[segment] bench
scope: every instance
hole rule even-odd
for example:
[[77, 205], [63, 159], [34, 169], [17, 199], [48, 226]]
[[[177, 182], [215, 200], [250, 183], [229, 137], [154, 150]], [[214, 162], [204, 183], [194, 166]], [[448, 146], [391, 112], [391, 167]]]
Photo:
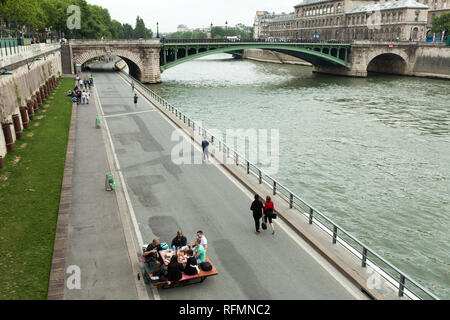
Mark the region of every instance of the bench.
[[[177, 282], [173, 286], [169, 286], [166, 281], [160, 282], [151, 283], [154, 286], [164, 289], [194, 284], [201, 283], [207, 279], [208, 277], [215, 276], [219, 274], [217, 270], [211, 262], [207, 256], [205, 261], [210, 263], [213, 268], [209, 271], [204, 271], [199, 267], [200, 271], [197, 275], [189, 276], [183, 273], [183, 277]], [[151, 281], [147, 280], [152, 277], [152, 274], [144, 274], [144, 281], [149, 284]], [[142, 272], [145, 273], [145, 268], [143, 268]]]

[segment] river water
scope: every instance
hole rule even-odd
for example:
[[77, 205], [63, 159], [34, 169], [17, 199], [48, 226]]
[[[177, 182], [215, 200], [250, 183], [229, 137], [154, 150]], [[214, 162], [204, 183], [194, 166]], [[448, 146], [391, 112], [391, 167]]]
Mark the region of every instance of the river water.
[[280, 129], [280, 158], [279, 171], [274, 177], [312, 205], [324, 213], [395, 265], [441, 298], [450, 298], [450, 81], [407, 77], [378, 75], [362, 79], [313, 74], [310, 67], [266, 63], [232, 59], [228, 54], [221, 54], [186, 63], [163, 72], [163, 84], [149, 86], [155, 91], [192, 118], [203, 122], [205, 128], [229, 129], [266, 128]]

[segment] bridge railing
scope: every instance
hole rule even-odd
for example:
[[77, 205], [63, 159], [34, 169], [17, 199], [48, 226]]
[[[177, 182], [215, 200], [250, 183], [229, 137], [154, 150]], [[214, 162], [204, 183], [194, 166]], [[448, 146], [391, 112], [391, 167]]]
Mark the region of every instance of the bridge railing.
[[143, 90], [149, 94], [151, 98], [165, 108], [190, 127], [201, 135], [205, 136], [214, 144], [218, 145], [218, 149], [226, 155], [227, 160], [232, 159], [233, 163], [246, 169], [248, 175], [251, 176], [261, 184], [266, 184], [272, 189], [273, 195], [280, 195], [289, 203], [289, 207], [297, 209], [304, 218], [308, 220], [309, 224], [314, 224], [328, 234], [333, 244], [340, 244], [360, 260], [361, 266], [364, 268], [371, 267], [374, 272], [385, 279], [396, 290], [399, 297], [406, 296], [411, 299], [416, 300], [430, 299], [439, 300], [439, 298], [378, 254], [372, 249], [325, 215], [278, 181], [269, 175], [261, 168], [248, 160], [218, 137], [214, 136], [211, 132], [204, 128], [198, 123], [172, 105], [136, 79], [122, 70], [121, 73], [133, 80], [135, 84], [139, 85]]
[[260, 43], [264, 42], [271, 43], [300, 43], [298, 44], [304, 43], [333, 44], [333, 43], [338, 44], [348, 44], [348, 41], [334, 40], [305, 39], [244, 39], [172, 39], [162, 38], [161, 43], [169, 44], [186, 43]]

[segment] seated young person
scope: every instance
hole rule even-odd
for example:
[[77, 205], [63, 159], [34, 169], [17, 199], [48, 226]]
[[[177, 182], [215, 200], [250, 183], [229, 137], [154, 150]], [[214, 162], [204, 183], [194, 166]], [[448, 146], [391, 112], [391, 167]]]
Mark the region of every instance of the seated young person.
[[185, 274], [191, 276], [193, 276], [197, 274], [198, 273], [197, 260], [194, 256], [194, 254], [193, 250], [189, 249], [187, 252], [187, 257], [188, 257], [184, 271]]
[[198, 264], [205, 262], [206, 258], [206, 252], [202, 244], [201, 243], [201, 239], [196, 239], [195, 244], [194, 250], [196, 254], [195, 255]]
[[183, 264], [178, 262], [178, 258], [175, 254], [171, 259], [167, 269], [168, 273], [167, 274], [168, 284], [171, 285], [180, 280], [181, 280], [182, 276], [182, 272], [184, 268]]

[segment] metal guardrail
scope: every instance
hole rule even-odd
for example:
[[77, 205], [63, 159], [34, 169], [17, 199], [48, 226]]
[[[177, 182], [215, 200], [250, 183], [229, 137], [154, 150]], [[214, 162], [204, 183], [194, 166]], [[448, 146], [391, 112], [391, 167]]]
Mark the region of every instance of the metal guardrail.
[[164, 44], [190, 43], [264, 43], [275, 43], [273, 42], [280, 43], [307, 43], [305, 44], [313, 43], [318, 44], [322, 43], [327, 44], [348, 44], [348, 41], [334, 40], [305, 39], [298, 39], [300, 40], [294, 39], [261, 39], [171, 39], [163, 38], [159, 41]]
[[297, 195], [289, 189], [266, 173], [260, 168], [230, 147], [226, 143], [210, 134], [208, 130], [204, 129], [193, 120], [150, 89], [139, 81], [124, 71], [119, 71], [132, 80], [149, 94], [152, 98], [182, 121], [192, 127], [193, 131], [198, 130], [199, 134], [206, 136], [213, 142], [219, 143], [219, 150], [225, 153], [227, 158], [234, 158], [234, 163], [238, 166], [243, 166], [249, 175], [253, 174], [259, 180], [259, 184], [265, 183], [271, 187], [274, 195], [282, 195], [285, 200], [289, 203], [290, 208], [297, 208], [309, 220], [309, 224], [315, 224], [330, 235], [333, 244], [339, 243], [353, 254], [360, 259], [362, 268], [370, 266], [392, 285], [398, 289], [398, 297], [406, 296], [414, 300], [432, 299], [436, 300], [440, 300], [437, 296], [432, 293], [378, 254], [372, 249], [359, 240], [347, 231]]

